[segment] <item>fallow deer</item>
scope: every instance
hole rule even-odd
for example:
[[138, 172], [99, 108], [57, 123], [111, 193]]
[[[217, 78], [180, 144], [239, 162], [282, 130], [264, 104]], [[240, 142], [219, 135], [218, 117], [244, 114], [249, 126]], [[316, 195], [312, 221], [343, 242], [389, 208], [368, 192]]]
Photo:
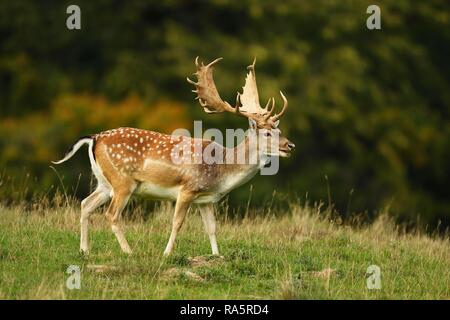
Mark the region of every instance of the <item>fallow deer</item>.
[[[288, 103], [284, 95], [280, 92], [284, 105], [280, 113], [274, 114], [274, 99], [263, 108], [259, 102], [255, 73], [255, 61], [249, 67], [242, 93], [237, 95], [235, 107], [222, 100], [215, 85], [213, 77], [213, 66], [221, 59], [217, 59], [207, 65], [200, 64], [197, 57], [195, 63], [197, 68], [196, 75], [198, 82], [194, 82], [188, 78], [188, 82], [195, 86], [196, 98], [207, 113], [229, 112], [249, 119], [250, 127], [244, 140], [234, 148], [228, 148], [210, 140], [185, 137], [132, 128], [118, 128], [81, 138], [74, 144], [62, 160], [53, 163], [60, 164], [72, 157], [82, 145], [87, 144], [90, 163], [97, 182], [96, 190], [81, 202], [81, 229], [80, 250], [84, 253], [88, 253], [88, 227], [89, 217], [93, 211], [111, 199], [106, 215], [122, 250], [128, 254], [132, 251], [125, 237], [120, 223], [121, 213], [132, 195], [139, 195], [155, 199], [167, 199], [176, 201], [171, 234], [164, 252], [166, 256], [172, 253], [176, 237], [184, 221], [187, 211], [191, 204], [198, 204], [204, 225], [209, 237], [213, 255], [219, 254], [216, 238], [216, 222], [214, 212], [214, 204], [233, 189], [248, 181], [264, 166], [267, 155], [287, 157], [295, 146], [286, 138], [281, 136], [278, 128], [279, 118], [285, 113]], [[256, 163], [207, 163], [200, 152], [212, 144], [216, 151], [222, 152], [224, 159], [235, 158], [239, 153], [244, 154], [246, 159], [257, 157]], [[189, 147], [183, 149], [180, 155], [195, 161], [174, 162], [175, 149], [182, 143], [187, 143]], [[258, 147], [252, 148], [252, 138], [261, 136], [264, 141], [258, 143]], [[275, 135], [279, 139], [270, 139]]]

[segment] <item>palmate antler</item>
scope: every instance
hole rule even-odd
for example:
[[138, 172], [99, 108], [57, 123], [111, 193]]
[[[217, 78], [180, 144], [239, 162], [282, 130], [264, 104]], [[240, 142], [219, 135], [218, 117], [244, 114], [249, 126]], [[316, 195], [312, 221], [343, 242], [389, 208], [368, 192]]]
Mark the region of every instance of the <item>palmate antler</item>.
[[278, 124], [278, 120], [284, 113], [287, 108], [288, 103], [286, 98], [280, 90], [280, 94], [284, 103], [282, 110], [279, 114], [272, 115], [275, 105], [274, 97], [269, 100], [263, 109], [259, 102], [259, 97], [256, 83], [255, 70], [255, 65], [256, 59], [248, 68], [249, 71], [246, 77], [245, 83], [242, 94], [238, 93], [236, 99], [236, 104], [234, 108], [227, 102], [222, 100], [217, 90], [213, 77], [213, 66], [223, 58], [217, 59], [205, 66], [204, 64], [199, 62], [197, 57], [195, 61], [197, 69], [196, 73], [194, 73], [197, 77], [198, 81], [197, 83], [187, 78], [187, 81], [197, 87], [193, 92], [197, 93], [197, 97], [201, 105], [207, 113], [217, 113], [228, 112], [252, 119], [256, 122], [258, 128], [276, 128]]

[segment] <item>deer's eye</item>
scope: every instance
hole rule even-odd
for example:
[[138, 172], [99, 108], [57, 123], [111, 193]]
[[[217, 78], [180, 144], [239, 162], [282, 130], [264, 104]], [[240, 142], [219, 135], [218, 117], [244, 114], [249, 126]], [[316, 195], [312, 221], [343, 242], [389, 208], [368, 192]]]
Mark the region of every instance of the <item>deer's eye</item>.
[[267, 130], [264, 134], [265, 137], [270, 137], [271, 135], [272, 134], [268, 131]]

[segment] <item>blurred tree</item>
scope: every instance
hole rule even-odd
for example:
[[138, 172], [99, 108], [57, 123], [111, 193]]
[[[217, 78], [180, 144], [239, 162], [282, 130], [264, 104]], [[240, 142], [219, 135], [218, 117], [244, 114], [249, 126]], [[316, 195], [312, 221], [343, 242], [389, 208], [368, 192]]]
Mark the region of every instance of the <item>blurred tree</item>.
[[[291, 107], [281, 126], [284, 131], [297, 145], [297, 150], [291, 159], [282, 162], [278, 176], [257, 178], [252, 197], [257, 200], [270, 199], [274, 187], [282, 194], [289, 192], [303, 197], [307, 193], [310, 200], [327, 199], [327, 176], [333, 202], [342, 213], [367, 210], [371, 214], [389, 203], [393, 212], [411, 220], [419, 214], [425, 223], [436, 224], [438, 220], [450, 225], [449, 169], [450, 147], [450, 25], [450, 6], [447, 0], [412, 1], [408, 0], [363, 1], [341, 0], [303, 1], [229, 1], [225, 0], [199, 1], [78, 1], [82, 14], [82, 30], [70, 32], [65, 26], [67, 1], [3, 1], [0, 5], [0, 144], [1, 150], [0, 165], [12, 175], [20, 173], [24, 166], [37, 176], [47, 176], [48, 183], [52, 183], [46, 164], [80, 135], [117, 126], [136, 126], [167, 131], [165, 124], [189, 125], [191, 119], [205, 119], [206, 125], [220, 128], [246, 126], [245, 122], [229, 116], [206, 116], [194, 101], [185, 77], [194, 71], [193, 59], [198, 55], [207, 61], [219, 56], [226, 57], [217, 70], [216, 80], [225, 99], [231, 100], [242, 85], [246, 67], [256, 55], [261, 100], [265, 100], [282, 89], [288, 97]], [[366, 28], [366, 7], [377, 3], [381, 9], [382, 29], [371, 31]], [[248, 185], [231, 195], [240, 204], [248, 198]], [[66, 172], [72, 182], [83, 168], [76, 165]], [[33, 188], [46, 186], [40, 181]]]

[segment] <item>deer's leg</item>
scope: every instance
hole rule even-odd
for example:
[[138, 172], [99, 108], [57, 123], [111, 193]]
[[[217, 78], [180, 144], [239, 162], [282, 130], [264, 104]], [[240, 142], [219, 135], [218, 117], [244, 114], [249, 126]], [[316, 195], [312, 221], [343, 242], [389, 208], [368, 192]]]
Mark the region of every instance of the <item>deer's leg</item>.
[[167, 256], [172, 253], [176, 237], [182, 225], [185, 218], [187, 212], [192, 201], [191, 195], [181, 192], [180, 192], [177, 199], [174, 216], [173, 218], [172, 229], [170, 237], [164, 252], [164, 255]]
[[204, 224], [205, 230], [209, 237], [212, 251], [213, 256], [214, 255], [219, 255], [219, 252], [216, 237], [216, 221], [214, 213], [214, 205], [212, 204], [207, 204], [205, 205], [200, 205], [199, 208], [202, 218]]
[[89, 252], [88, 230], [89, 218], [92, 212], [110, 199], [109, 195], [109, 191], [103, 188], [97, 188], [95, 191], [82, 201], [81, 206], [81, 210], [80, 227], [81, 231], [80, 244], [80, 251], [86, 254], [90, 253]]
[[106, 213], [106, 218], [110, 221], [112, 230], [116, 237], [123, 252], [130, 254], [133, 253], [125, 237], [122, 229], [120, 220], [121, 218], [121, 214], [127, 203], [131, 195], [134, 190], [134, 186], [127, 186], [114, 191], [111, 203]]

